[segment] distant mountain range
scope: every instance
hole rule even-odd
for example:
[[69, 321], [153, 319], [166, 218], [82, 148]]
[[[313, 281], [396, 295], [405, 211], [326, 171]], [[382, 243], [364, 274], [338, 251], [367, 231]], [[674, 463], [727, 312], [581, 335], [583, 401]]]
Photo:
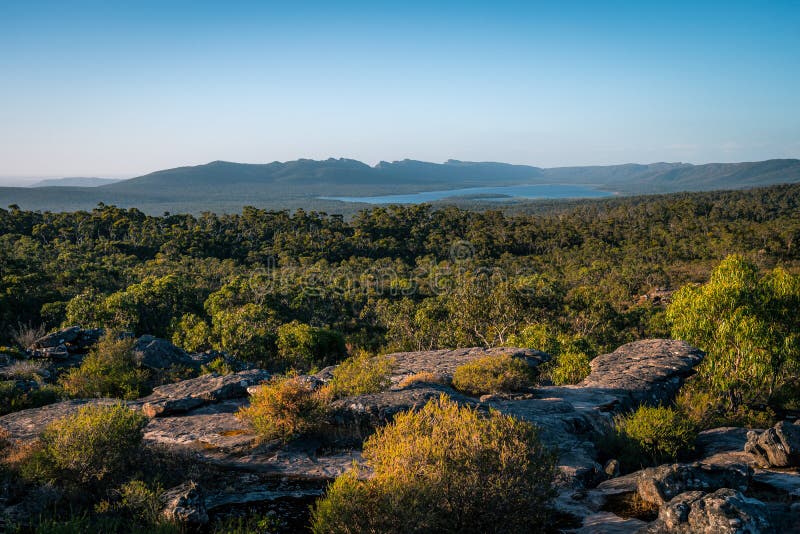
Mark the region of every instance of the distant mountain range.
[[[214, 211], [219, 212], [238, 211], [245, 205], [276, 209], [306, 208], [335, 212], [350, 212], [364, 205], [319, 199], [323, 196], [369, 196], [476, 187], [528, 184], [579, 184], [627, 195], [741, 188], [774, 184], [800, 182], [800, 159], [786, 159], [741, 163], [717, 163], [698, 165], [679, 163], [630, 164], [607, 166], [544, 168], [488, 162], [467, 162], [452, 160], [440, 164], [410, 160], [383, 162], [373, 166], [351, 159], [301, 160], [263, 164], [246, 164], [218, 161], [202, 165], [163, 170], [130, 179], [100, 184], [97, 178], [76, 178], [41, 182], [34, 188], [0, 187], [0, 206], [16, 204], [23, 208], [56, 211], [94, 208], [99, 202], [126, 207], [136, 207], [149, 213]], [[456, 204], [459, 199], [447, 200]]]
[[102, 185], [106, 185], [120, 181], [121, 179], [86, 177], [70, 177], [66, 178], [44, 179], [29, 185], [29, 187], [97, 187]]

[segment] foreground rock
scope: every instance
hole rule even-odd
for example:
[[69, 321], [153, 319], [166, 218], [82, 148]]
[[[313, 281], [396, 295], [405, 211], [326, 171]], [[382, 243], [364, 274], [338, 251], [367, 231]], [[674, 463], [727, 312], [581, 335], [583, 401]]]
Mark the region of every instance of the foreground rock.
[[619, 399], [622, 407], [634, 408], [641, 404], [656, 405], [672, 400], [685, 379], [693, 373], [693, 368], [703, 360], [703, 352], [682, 341], [659, 339], [630, 342], [611, 353], [599, 356], [591, 361], [591, 374], [580, 383], [579, 387], [603, 390]]
[[747, 434], [747, 442], [745, 446], [745, 451], [754, 455], [761, 467], [800, 467], [800, 420], [792, 424], [787, 421], [781, 421], [774, 426], [761, 433], [752, 431]]
[[196, 525], [201, 525], [209, 522], [209, 518], [206, 509], [204, 496], [198, 486], [192, 481], [188, 481], [178, 486], [165, 491], [161, 497], [164, 507], [161, 513], [162, 517], [168, 521], [181, 524]]
[[643, 531], [651, 534], [672, 533], [701, 534], [767, 534], [775, 531], [770, 521], [766, 504], [756, 499], [745, 497], [741, 492], [726, 488], [710, 493], [699, 491], [693, 491], [682, 493], [663, 505], [660, 510], [658, 520]]
[[179, 382], [156, 387], [151, 395], [140, 399], [142, 412], [150, 417], [154, 417], [186, 412], [192, 409], [208, 404], [224, 400], [246, 397], [248, 387], [254, 386], [269, 379], [269, 372], [257, 369], [253, 369], [227, 375], [206, 374], [196, 378], [184, 380]]
[[639, 472], [637, 484], [637, 492], [643, 500], [660, 506], [682, 493], [693, 491], [702, 491], [707, 492], [729, 487], [738, 491], [747, 491], [754, 471], [747, 465], [731, 465], [722, 467], [696, 462], [691, 464], [674, 464], [645, 469]]
[[398, 382], [404, 378], [415, 374], [425, 372], [437, 375], [446, 381], [451, 380], [456, 368], [461, 365], [483, 357], [508, 355], [525, 360], [531, 368], [536, 368], [552, 358], [547, 354], [536, 350], [516, 348], [488, 348], [475, 347], [462, 349], [394, 353], [389, 355], [394, 361], [393, 382]]

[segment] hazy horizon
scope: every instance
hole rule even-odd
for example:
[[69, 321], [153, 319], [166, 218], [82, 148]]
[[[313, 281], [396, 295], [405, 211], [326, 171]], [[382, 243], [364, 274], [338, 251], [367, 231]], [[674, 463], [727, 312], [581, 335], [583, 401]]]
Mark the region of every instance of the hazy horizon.
[[50, 177], [132, 177], [162, 169], [221, 160], [258, 163], [308, 158], [347, 157], [373, 164], [383, 159], [498, 161], [547, 167], [669, 161], [696, 163], [753, 161], [800, 157], [800, 6], [795, 2], [688, 3], [650, 5], [625, 0], [605, 6], [594, 3], [408, 3], [390, 6], [364, 2], [306, 3], [302, 7], [271, 2], [235, 1], [226, 3], [141, 1], [127, 6], [99, 2], [11, 1], [0, 5], [0, 176], [33, 180]]

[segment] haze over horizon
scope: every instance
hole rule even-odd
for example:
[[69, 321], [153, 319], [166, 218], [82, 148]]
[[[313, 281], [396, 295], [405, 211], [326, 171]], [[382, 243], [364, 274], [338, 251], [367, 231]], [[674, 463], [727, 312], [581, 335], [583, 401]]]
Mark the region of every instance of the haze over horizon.
[[589, 2], [555, 3], [408, 3], [392, 7], [365, 2], [307, 3], [301, 7], [269, 2], [145, 2], [112, 6], [97, 2], [12, 1], [0, 4], [0, 186], [10, 177], [40, 178], [73, 176], [132, 177], [163, 169], [220, 160], [248, 163], [346, 157], [372, 164], [385, 159], [496, 161], [545, 167], [681, 161], [691, 163], [756, 161], [800, 156], [800, 5], [796, 2], [739, 2], [726, 4], [677, 2], [655, 6], [623, 0], [603, 7]]

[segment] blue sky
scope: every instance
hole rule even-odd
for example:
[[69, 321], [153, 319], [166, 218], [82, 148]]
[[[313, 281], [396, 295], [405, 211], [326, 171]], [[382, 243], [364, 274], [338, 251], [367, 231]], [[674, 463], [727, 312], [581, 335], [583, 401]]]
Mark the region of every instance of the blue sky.
[[760, 160], [776, 157], [800, 157], [800, 2], [569, 2], [370, 2], [140, 1], [118, 2], [0, 0], [0, 176], [131, 176], [163, 168], [219, 160], [262, 162], [300, 158], [352, 157], [369, 163], [407, 158], [435, 161], [454, 159], [503, 161], [548, 166], [665, 161], [707, 162]]

